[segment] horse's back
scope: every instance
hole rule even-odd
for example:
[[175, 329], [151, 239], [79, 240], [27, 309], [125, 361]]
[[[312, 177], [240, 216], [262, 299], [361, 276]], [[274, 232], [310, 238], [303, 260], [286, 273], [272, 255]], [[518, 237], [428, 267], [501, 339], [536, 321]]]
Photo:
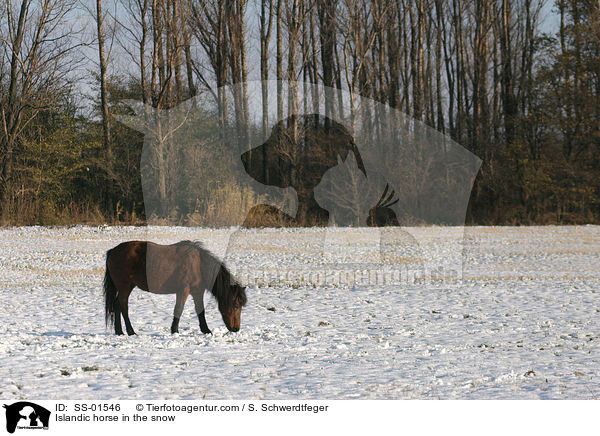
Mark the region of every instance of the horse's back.
[[199, 288], [202, 279], [201, 266], [202, 261], [198, 247], [190, 243], [178, 243], [170, 245], [162, 245], [149, 242], [147, 246], [146, 263], [146, 272], [148, 280], [149, 290], [155, 293], [173, 293], [186, 288]]

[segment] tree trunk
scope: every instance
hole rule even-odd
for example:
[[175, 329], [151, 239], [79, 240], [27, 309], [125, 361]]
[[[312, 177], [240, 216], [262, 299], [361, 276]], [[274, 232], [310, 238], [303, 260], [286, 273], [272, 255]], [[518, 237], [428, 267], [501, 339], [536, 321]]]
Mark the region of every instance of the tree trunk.
[[284, 116], [283, 111], [283, 71], [282, 60], [283, 56], [282, 39], [282, 23], [283, 19], [282, 12], [282, 2], [285, 0], [277, 0], [277, 7], [276, 38], [276, 68], [277, 90], [277, 115], [278, 121], [283, 119]]
[[[262, 135], [266, 138], [268, 127], [268, 83], [267, 83], [269, 75], [268, 65], [269, 53], [269, 44], [271, 35], [273, 13], [273, 0], [261, 0], [260, 29], [260, 72], [261, 82], [262, 104]], [[267, 176], [267, 172], [265, 166], [263, 165], [265, 169], [265, 181]], [[268, 6], [268, 18], [267, 15], [267, 4]]]
[[[327, 117], [332, 118], [334, 115], [334, 110], [335, 106], [333, 89], [334, 85], [334, 47], [336, 43], [336, 33], [335, 28], [336, 24], [335, 20], [336, 0], [323, 0], [318, 3], [319, 24], [320, 28], [321, 54], [321, 59], [323, 75], [323, 82], [325, 87], [325, 112]], [[328, 123], [326, 119], [326, 128], [328, 128]]]
[[101, 108], [103, 131], [103, 137], [104, 147], [107, 153], [108, 159], [110, 160], [112, 156], [112, 151], [110, 133], [110, 117], [107, 98], [107, 61], [105, 53], [105, 45], [102, 10], [102, 0], [96, 0], [97, 23], [98, 43], [98, 50], [100, 70], [100, 82]]

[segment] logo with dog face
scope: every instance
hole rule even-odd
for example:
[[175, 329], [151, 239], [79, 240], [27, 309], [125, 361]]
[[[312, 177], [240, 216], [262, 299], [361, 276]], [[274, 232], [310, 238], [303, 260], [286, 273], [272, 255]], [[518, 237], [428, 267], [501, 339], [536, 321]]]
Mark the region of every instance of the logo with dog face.
[[14, 433], [16, 429], [48, 429], [51, 412], [43, 407], [31, 402], [22, 401], [8, 405], [4, 405], [6, 418], [6, 429], [10, 434]]
[[[455, 279], [462, 277], [462, 252], [463, 226], [472, 185], [481, 163], [478, 158], [446, 136], [391, 107], [345, 91], [308, 83], [266, 81], [226, 86], [213, 96], [201, 96], [167, 110], [160, 110], [134, 102], [127, 103], [134, 113], [119, 120], [145, 134], [141, 168], [146, 217], [149, 224], [219, 227], [229, 229], [226, 251], [216, 254], [227, 259], [243, 258], [247, 247], [263, 243], [267, 252], [271, 243], [268, 233], [261, 243], [256, 237], [261, 228], [284, 227], [311, 227], [315, 236], [305, 251], [324, 268], [389, 269], [399, 265], [418, 270], [422, 277], [436, 271], [436, 277]], [[362, 245], [371, 251], [355, 255], [345, 227], [360, 227], [366, 239]], [[440, 232], [440, 237], [425, 234], [420, 229], [426, 226]], [[335, 96], [332, 104], [324, 104], [326, 95]], [[277, 95], [285, 104], [282, 112]], [[441, 239], [445, 246], [434, 245]]]
[[329, 225], [331, 211], [321, 206], [315, 197], [315, 189], [321, 182], [325, 174], [340, 163], [340, 159], [345, 161], [351, 153], [359, 169], [366, 178], [366, 171], [362, 162], [361, 155], [352, 136], [344, 126], [330, 118], [319, 114], [291, 116], [275, 124], [270, 135], [264, 143], [242, 154], [241, 158], [245, 170], [253, 179], [266, 186], [274, 186], [283, 189], [293, 187], [297, 197], [297, 211], [295, 217], [284, 216], [279, 209], [256, 206], [249, 211], [242, 226], [249, 228], [277, 225], [277, 220], [273, 220], [273, 215], [290, 227], [318, 226], [324, 227]]

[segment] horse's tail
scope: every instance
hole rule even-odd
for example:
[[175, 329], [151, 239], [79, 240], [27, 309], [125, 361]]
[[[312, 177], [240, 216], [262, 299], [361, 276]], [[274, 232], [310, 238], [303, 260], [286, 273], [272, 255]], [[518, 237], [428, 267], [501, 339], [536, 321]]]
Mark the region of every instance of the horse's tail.
[[110, 254], [110, 250], [108, 250], [106, 258], [106, 270], [104, 278], [104, 288], [105, 310], [105, 321], [107, 326], [112, 326], [114, 322], [115, 305], [116, 305], [118, 291], [110, 275], [108, 265], [108, 259]]

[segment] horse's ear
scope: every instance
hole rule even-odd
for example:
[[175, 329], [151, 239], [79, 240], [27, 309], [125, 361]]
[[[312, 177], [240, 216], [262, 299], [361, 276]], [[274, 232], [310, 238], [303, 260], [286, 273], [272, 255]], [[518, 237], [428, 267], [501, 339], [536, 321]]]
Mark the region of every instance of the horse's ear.
[[242, 306], [245, 306], [247, 302], [246, 292], [247, 287], [241, 286], [243, 285], [238, 285], [238, 297], [239, 301]]

